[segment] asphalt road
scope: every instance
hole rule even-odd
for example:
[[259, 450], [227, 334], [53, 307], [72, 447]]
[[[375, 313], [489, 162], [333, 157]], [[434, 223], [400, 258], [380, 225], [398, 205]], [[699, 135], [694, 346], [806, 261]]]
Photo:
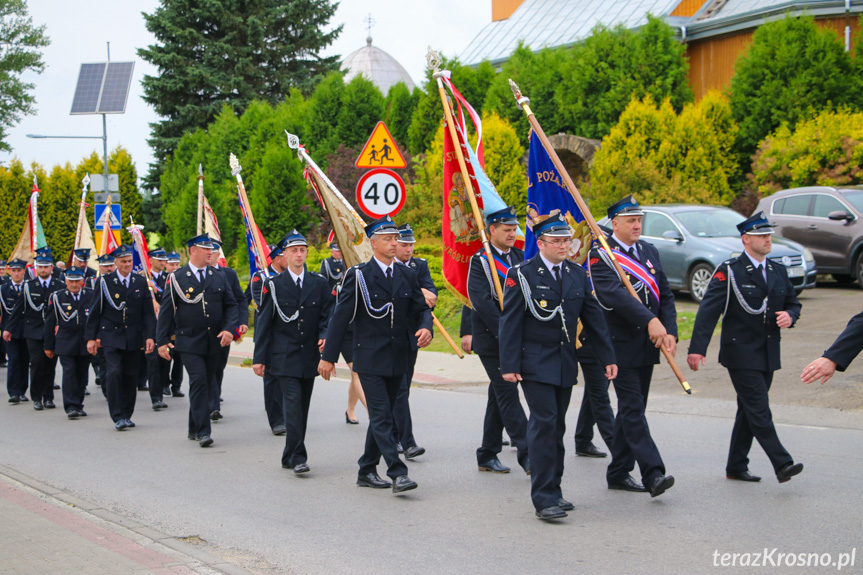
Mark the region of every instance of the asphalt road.
[[[0, 463], [84, 499], [177, 537], [199, 536], [227, 556], [242, 556], [262, 573], [334, 574], [339, 573], [715, 573], [722, 553], [745, 553], [777, 548], [779, 553], [850, 553], [856, 546], [856, 571], [863, 562], [861, 503], [863, 412], [812, 407], [776, 406], [780, 437], [795, 458], [807, 465], [803, 475], [779, 486], [760, 447], [753, 447], [751, 470], [766, 477], [761, 484], [744, 484], [724, 479], [724, 463], [735, 405], [726, 399], [684, 395], [676, 390], [651, 396], [649, 419], [654, 437], [677, 484], [661, 498], [606, 490], [604, 475], [607, 461], [573, 457], [571, 436], [580, 397], [576, 392], [569, 414], [563, 494], [577, 505], [568, 519], [549, 525], [534, 518], [529, 496], [529, 478], [520, 472], [498, 475], [477, 472], [474, 452], [479, 443], [486, 397], [475, 386], [456, 392], [415, 387], [411, 396], [417, 438], [429, 453], [408, 466], [420, 488], [402, 496], [354, 486], [367, 420], [355, 427], [344, 424], [345, 382], [318, 382], [312, 404], [308, 442], [312, 472], [300, 478], [279, 466], [283, 440], [270, 434], [262, 407], [260, 380], [249, 369], [229, 367], [226, 374], [224, 420], [214, 426], [215, 447], [202, 449], [186, 438], [187, 399], [170, 399], [168, 411], [152, 412], [146, 393], [138, 393], [137, 429], [115, 432], [100, 394], [88, 397], [86, 419], [68, 422], [60, 409], [35, 413], [27, 404], [0, 407]], [[517, 469], [514, 451], [504, 447], [503, 462]], [[793, 569], [793, 573], [832, 572], [834, 567]]]

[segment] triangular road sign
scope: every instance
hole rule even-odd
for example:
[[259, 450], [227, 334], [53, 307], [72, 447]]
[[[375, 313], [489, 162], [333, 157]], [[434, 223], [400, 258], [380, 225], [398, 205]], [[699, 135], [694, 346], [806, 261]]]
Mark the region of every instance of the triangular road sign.
[[397, 147], [389, 131], [383, 121], [379, 121], [361, 152], [355, 164], [357, 168], [406, 168], [406, 162]]

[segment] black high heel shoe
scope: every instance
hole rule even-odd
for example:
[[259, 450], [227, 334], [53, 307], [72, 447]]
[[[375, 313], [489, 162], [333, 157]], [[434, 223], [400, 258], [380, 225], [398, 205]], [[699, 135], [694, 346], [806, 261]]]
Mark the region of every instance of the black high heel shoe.
[[350, 419], [346, 410], [345, 415], [345, 417], [346, 423], [351, 424], [358, 424], [359, 422], [358, 420], [354, 419]]

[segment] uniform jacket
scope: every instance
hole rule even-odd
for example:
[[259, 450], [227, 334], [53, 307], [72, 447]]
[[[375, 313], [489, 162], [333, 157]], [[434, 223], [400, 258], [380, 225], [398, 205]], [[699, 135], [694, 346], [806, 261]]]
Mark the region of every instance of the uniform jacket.
[[[44, 314], [49, 297], [55, 291], [65, 288], [64, 282], [49, 277], [49, 283], [47, 288], [43, 287], [39, 279], [33, 279], [25, 281], [22, 287], [22, 295], [16, 302], [9, 319], [6, 329], [12, 333], [20, 333], [22, 338], [37, 340], [42, 340], [44, 336]], [[26, 296], [29, 291], [29, 303]]]
[[[602, 365], [616, 364], [615, 356], [600, 306], [590, 292], [590, 287], [585, 270], [569, 261], [562, 262], [562, 283], [558, 283], [538, 254], [534, 258], [512, 267], [507, 275], [503, 310], [500, 320], [500, 332], [499, 348], [501, 373], [520, 373], [525, 380], [565, 387], [575, 385], [578, 371], [576, 344], [577, 325], [580, 317], [586, 331], [592, 336], [595, 351]], [[529, 285], [532, 304], [543, 318], [559, 305], [562, 307], [566, 328], [565, 332], [559, 315], [548, 321], [539, 321], [528, 308], [525, 294], [520, 284], [519, 273]]]
[[[784, 266], [766, 259], [767, 273], [767, 282], [766, 286], [761, 273], [756, 271], [748, 256], [742, 255], [721, 264], [716, 269], [697, 313], [689, 353], [705, 355], [713, 332], [720, 315], [724, 315], [720, 341], [719, 362], [727, 368], [766, 371], [780, 370], [780, 330], [776, 321], [776, 311], [787, 311], [795, 324], [800, 315], [801, 307]], [[755, 315], [748, 313], [741, 305], [730, 282], [732, 274], [744, 300], [751, 309], [759, 309], [766, 295], [768, 299], [766, 312]]]
[[164, 291], [168, 274], [164, 269], [157, 276], [154, 272], [152, 275], [153, 282], [155, 283], [162, 292], [158, 295], [160, 299], [162, 294], [164, 294]]
[[830, 347], [824, 352], [823, 356], [833, 361], [837, 364], [837, 370], [844, 371], [863, 348], [863, 311], [853, 317], [849, 322], [844, 330]]
[[[259, 270], [251, 277], [244, 294], [244, 299], [248, 308], [254, 302], [256, 306], [256, 309], [260, 307], [263, 283], [266, 278], [263, 273]], [[267, 267], [268, 273], [271, 278], [280, 274], [271, 265]]]
[[[482, 355], [497, 356], [499, 352], [499, 320], [501, 313], [494, 286], [493, 281], [486, 273], [482, 256], [485, 250], [481, 250], [472, 256], [469, 265], [469, 274], [467, 284], [468, 294], [473, 309], [470, 314], [473, 352]], [[516, 248], [511, 248], [511, 261], [513, 266], [524, 261], [524, 252]], [[492, 246], [493, 251], [498, 257], [501, 253]], [[488, 268], [493, 273], [497, 273], [493, 265]]]
[[49, 300], [45, 316], [44, 350], [54, 351], [57, 355], [72, 356], [89, 356], [86, 346], [85, 330], [88, 314], [94, 298], [94, 291], [88, 288], [82, 288], [79, 299], [75, 302], [75, 297], [66, 289], [55, 291]]
[[[354, 353], [353, 371], [382, 376], [399, 376], [406, 372], [410, 340], [408, 336], [409, 321], [422, 317], [420, 328], [432, 329], [430, 314], [424, 313], [428, 310], [415, 273], [412, 269], [397, 264], [393, 265], [393, 279], [388, 281], [374, 257], [369, 261], [350, 268], [345, 274], [334, 312], [328, 328], [328, 336], [323, 355], [324, 360], [335, 363], [338, 358], [346, 329], [352, 321], [354, 329], [353, 343]], [[358, 273], [362, 273], [367, 287], [371, 308], [380, 309], [389, 303], [393, 303], [393, 314], [370, 311], [382, 319], [376, 319], [369, 314], [363, 296], [357, 284]]]
[[[23, 322], [19, 322], [15, 331], [11, 330], [8, 326], [12, 325], [10, 320], [17, 301], [21, 297], [21, 293], [16, 293], [11, 278], [0, 285], [0, 315], [0, 332], [9, 330], [13, 338], [23, 338]], [[23, 281], [21, 287], [23, 289]]]
[[[146, 279], [137, 273], [129, 273], [129, 288], [124, 287], [117, 271], [101, 277], [97, 283], [85, 329], [85, 336], [88, 341], [100, 339], [102, 347], [131, 351], [144, 348], [146, 339], [154, 339], [155, 327], [155, 315], [152, 296]], [[122, 306], [123, 310], [114, 308]]]
[[246, 297], [241, 287], [237, 273], [232, 267], [213, 267], [216, 272], [224, 274], [235, 300], [238, 304], [237, 310], [238, 320], [238, 324], [232, 327], [229, 331], [233, 332], [235, 328], [241, 325], [249, 326], [249, 312], [248, 305], [240, 305], [240, 302], [244, 302]]
[[[326, 339], [327, 325], [335, 302], [328, 282], [322, 275], [306, 270], [303, 277], [302, 288], [299, 294], [289, 272], [266, 280], [263, 290], [263, 302], [256, 315], [256, 337], [253, 363], [266, 365], [268, 375], [304, 378], [316, 378], [320, 354], [318, 347], [318, 339]], [[278, 303], [279, 312], [274, 303], [274, 298]]]
[[[438, 291], [431, 277], [427, 260], [421, 258], [413, 257], [406, 263], [402, 263], [396, 260], [396, 265], [403, 265], [416, 272], [417, 278], [420, 288], [424, 288], [437, 295]], [[433, 310], [429, 309], [423, 314], [429, 317], [418, 317], [410, 321], [408, 325], [408, 333], [410, 340], [412, 350], [417, 352], [418, 348], [418, 339], [415, 334], [423, 324], [433, 326], [433, 321], [431, 315]]]
[[344, 261], [345, 260], [337, 260], [330, 256], [321, 262], [320, 270], [320, 274], [326, 278], [331, 289], [333, 289], [341, 282], [346, 267]]
[[[614, 347], [619, 367], [630, 368], [644, 367], [659, 363], [660, 350], [649, 340], [647, 325], [655, 316], [661, 321], [668, 334], [676, 337], [678, 332], [674, 298], [661, 264], [658, 252], [652, 244], [639, 239], [637, 247], [640, 263], [655, 277], [659, 290], [659, 301], [645, 288], [639, 290], [639, 300], [635, 299], [625, 288], [616, 271], [601, 258], [597, 250], [590, 251], [590, 272], [596, 298], [603, 307], [605, 317]], [[622, 247], [610, 236], [607, 241], [612, 249]], [[592, 348], [594, 343], [588, 335]]]
[[[169, 278], [164, 299], [160, 309], [156, 333], [157, 346], [166, 345], [171, 341], [171, 336], [176, 336], [174, 344], [177, 351], [205, 355], [217, 353], [222, 349], [217, 336], [223, 331], [231, 331], [237, 325], [238, 311], [238, 304], [224, 274], [218, 273], [211, 267], [206, 267], [204, 283], [200, 283], [188, 264], [173, 272], [180, 294], [176, 290], [173, 281]], [[196, 303], [189, 303], [203, 293], [204, 297]]]

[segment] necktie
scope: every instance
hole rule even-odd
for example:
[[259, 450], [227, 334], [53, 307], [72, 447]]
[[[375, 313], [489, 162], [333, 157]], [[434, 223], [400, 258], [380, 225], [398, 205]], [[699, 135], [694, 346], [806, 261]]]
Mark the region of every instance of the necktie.
[[301, 281], [302, 280], [298, 277], [297, 276], [296, 284], [296, 288], [298, 293], [300, 293], [302, 288]]
[[510, 257], [511, 256], [511, 252], [505, 252], [507, 253], [502, 253], [502, 257], [503, 259], [507, 264], [507, 265], [511, 266], [512, 264]]
[[552, 269], [555, 279], [558, 283], [559, 285], [561, 282], [560, 269], [560, 265], [554, 265]]
[[79, 300], [79, 294], [75, 294], [74, 297], [75, 302], [78, 302]]
[[20, 294], [20, 285], [15, 285], [14, 287], [16, 294]]
[[198, 270], [199, 280], [199, 281], [202, 285], [204, 281], [204, 271], [205, 270], [202, 269]]
[[124, 286], [125, 289], [128, 289], [128, 278], [123, 278], [122, 282]]
[[390, 267], [388, 267], [386, 271], [386, 278], [389, 280], [393, 279], [392, 278], [392, 268]]
[[638, 258], [636, 254], [634, 246], [628, 249], [628, 253], [630, 257], [636, 260], [638, 260]]

